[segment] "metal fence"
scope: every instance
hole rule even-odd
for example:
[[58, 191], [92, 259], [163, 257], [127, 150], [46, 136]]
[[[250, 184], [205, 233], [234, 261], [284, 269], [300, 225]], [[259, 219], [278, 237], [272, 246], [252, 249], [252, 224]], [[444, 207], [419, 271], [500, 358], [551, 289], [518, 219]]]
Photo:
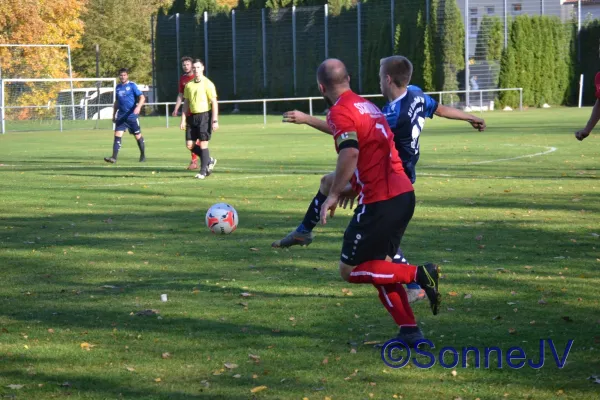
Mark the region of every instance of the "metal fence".
[[[23, 131], [68, 130], [87, 130], [92, 129], [111, 130], [115, 128], [111, 118], [112, 114], [99, 112], [108, 109], [112, 111], [113, 103], [89, 105], [90, 112], [85, 114], [86, 118], [73, 119], [69, 117], [69, 110], [74, 106], [70, 104], [49, 104], [45, 106], [10, 106], [0, 107], [0, 115], [18, 115], [20, 111], [30, 111], [34, 117], [23, 119], [14, 118], [1, 121], [2, 133]], [[327, 107], [321, 96], [315, 97], [274, 98], [235, 100], [219, 100], [220, 114], [223, 107], [235, 105], [241, 107], [254, 106], [255, 112], [244, 116], [255, 115], [256, 119], [250, 119], [253, 123], [267, 125], [269, 115], [273, 115], [278, 104], [286, 104], [292, 109], [305, 109], [310, 115], [325, 114]], [[168, 128], [179, 125], [181, 116], [171, 117], [175, 102], [162, 102], [158, 103], [144, 103], [140, 115], [143, 127], [161, 127]], [[494, 111], [495, 107], [493, 100], [486, 100], [486, 98], [495, 98], [498, 92], [511, 91], [517, 92], [520, 102], [519, 110], [523, 110], [522, 100], [523, 96], [523, 88], [505, 88], [503, 89], [487, 89], [472, 91], [473, 101], [467, 111], [474, 112]], [[466, 93], [464, 90], [451, 93], [440, 91], [427, 93], [443, 105], [444, 95], [451, 94], [457, 95]], [[381, 106], [384, 100], [382, 94], [370, 94], [362, 96], [371, 100]]]
[[[204, 13], [200, 15], [180, 14], [160, 16], [152, 21], [156, 31], [153, 47], [156, 55], [154, 72], [155, 100], [172, 101], [177, 96], [177, 82], [181, 73], [180, 58], [185, 55], [204, 59], [207, 77], [215, 82], [221, 98], [229, 100], [267, 97], [318, 96], [314, 73], [319, 63], [327, 57], [341, 58], [350, 70], [353, 89], [361, 93], [378, 92], [379, 58], [400, 52], [411, 58], [412, 46], [425, 46], [425, 29], [435, 30], [434, 41], [444, 41], [452, 30], [461, 29], [461, 58], [439, 67], [456, 76], [440, 87], [423, 87], [427, 90], [466, 91], [465, 96], [446, 98], [447, 103], [470, 104], [470, 90], [498, 88], [501, 51], [507, 44], [511, 21], [518, 15], [544, 15], [558, 18], [566, 24], [574, 24], [579, 31], [583, 20], [600, 16], [589, 14], [579, 0], [426, 0], [384, 0], [366, 2], [335, 13], [327, 6], [281, 8], [276, 10], [263, 9], [234, 10], [229, 14]], [[421, 61], [416, 59], [414, 83], [424, 86]], [[457, 7], [460, 16], [452, 19], [453, 7]]]

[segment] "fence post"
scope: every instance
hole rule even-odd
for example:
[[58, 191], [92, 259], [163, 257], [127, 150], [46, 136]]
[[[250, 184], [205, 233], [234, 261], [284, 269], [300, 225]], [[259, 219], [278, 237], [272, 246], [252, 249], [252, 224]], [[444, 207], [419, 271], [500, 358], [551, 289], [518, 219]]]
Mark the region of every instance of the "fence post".
[[429, 25], [430, 19], [430, 0], [426, 0], [426, 24]]
[[580, 39], [581, 33], [581, 21], [582, 23], [581, 16], [581, 0], [578, 0], [578, 4], [577, 5], [578, 9], [577, 12], [578, 16], [577, 31], [577, 49], [578, 61], [581, 61], [581, 37]]
[[464, 39], [465, 47], [465, 91], [466, 89], [465, 98], [465, 105], [468, 106], [470, 105], [470, 76], [469, 53], [469, 41], [470, 29], [469, 18], [470, 14], [469, 5], [469, 0], [465, 0], [464, 22], [465, 28], [465, 41]]
[[329, 58], [329, 7], [326, 3], [323, 7], [325, 8], [325, 15], [324, 19], [325, 27], [324, 25], [325, 33], [325, 58]]
[[583, 89], [584, 79], [584, 74], [581, 74], [580, 76], [579, 89], [578, 104], [578, 108], [581, 108], [582, 106]]
[[359, 0], [357, 3], [357, 30], [358, 52], [357, 50], [358, 56], [358, 89], [359, 93], [362, 93], [362, 45], [361, 38], [362, 40], [361, 23], [361, 3]]
[[390, 10], [391, 30], [391, 50], [392, 54], [394, 53], [394, 49], [395, 45], [394, 40], [395, 42], [395, 22], [394, 18], [395, 0], [390, 0]]
[[237, 87], [236, 64], [236, 22], [235, 24], [236, 16], [235, 9], [233, 9], [231, 14], [232, 18], [232, 38], [233, 60], [233, 86], [234, 96], [238, 95], [237, 94]]
[[313, 114], [313, 105], [312, 98], [313, 97], [309, 98], [309, 115], [312, 116]]
[[521, 88], [519, 88], [519, 94], [520, 96], [519, 101], [519, 105], [520, 111], [523, 111], [523, 89]]
[[70, 45], [67, 45], [67, 49], [69, 62], [69, 68], [70, 88], [71, 92], [72, 112], [72, 119], [74, 120], [76, 119], [75, 110], [75, 99], [74, 94], [73, 77], [71, 61], [71, 54]]
[[[156, 94], [156, 81], [155, 48], [155, 30], [154, 15], [151, 15], [151, 53], [152, 61], [151, 59], [152, 67], [152, 84], [153, 102], [158, 102]], [[100, 112], [100, 108], [98, 108], [98, 112]]]
[[5, 122], [5, 95], [4, 90], [5, 88], [4, 81], [1, 76], [1, 69], [0, 72], [0, 118], [1, 122], [0, 125], [1, 129], [1, 133], [4, 134], [6, 133]]
[[504, 46], [505, 50], [507, 48], [508, 38], [508, 9], [507, 0], [504, 0]]
[[296, 95], [297, 89], [297, 77], [296, 54], [296, 6], [292, 6], [292, 41], [293, 63], [293, 83], [294, 95]]
[[544, 0], [540, 0], [540, 12], [542, 16], [545, 14], [544, 4]]
[[480, 112], [484, 111], [483, 110], [483, 92], [481, 89], [479, 93], [480, 95]]
[[324, 35], [325, 59], [329, 58], [328, 57], [328, 4], [324, 4]]
[[440, 92], [439, 95], [439, 104], [444, 104], [442, 103], [443, 99], [442, 92]]
[[266, 40], [266, 9], [262, 8], [261, 12], [262, 30], [262, 50], [263, 72], [263, 86], [266, 91], [267, 85], [267, 64], [266, 47], [267, 49]]
[[204, 33], [204, 63], [205, 67], [206, 75], [208, 75], [209, 65], [208, 41], [208, 14], [205, 10], [204, 15], [204, 27], [203, 25]]
[[179, 13], [176, 13], [176, 52], [177, 56], [176, 65], [177, 65], [176, 70], [176, 75], [179, 80], [180, 62], [180, 28]]
[[166, 127], [167, 128], [169, 128], [169, 106], [167, 102], [165, 105]]
[[267, 123], [267, 101], [265, 100], [263, 100], [263, 123], [265, 127]]

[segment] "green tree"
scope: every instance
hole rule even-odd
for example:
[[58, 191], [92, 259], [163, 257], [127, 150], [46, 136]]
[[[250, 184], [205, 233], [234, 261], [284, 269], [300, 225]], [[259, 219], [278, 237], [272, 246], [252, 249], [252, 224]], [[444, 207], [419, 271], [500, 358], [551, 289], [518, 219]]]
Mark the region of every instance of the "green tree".
[[171, 5], [171, 0], [89, 0], [87, 10], [81, 17], [86, 27], [82, 39], [82, 47], [73, 53], [73, 62], [75, 69], [80, 75], [88, 77], [96, 76], [96, 43], [100, 49], [100, 77], [113, 77], [117, 75], [119, 69], [125, 67], [130, 69], [130, 79], [142, 84], [150, 84], [152, 80], [151, 37], [150, 17]]

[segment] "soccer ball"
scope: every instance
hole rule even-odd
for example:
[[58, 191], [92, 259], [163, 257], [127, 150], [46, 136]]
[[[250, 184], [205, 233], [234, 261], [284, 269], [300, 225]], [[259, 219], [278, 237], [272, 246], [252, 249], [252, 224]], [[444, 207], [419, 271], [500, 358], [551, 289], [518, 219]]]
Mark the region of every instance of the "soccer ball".
[[238, 215], [236, 210], [231, 205], [224, 203], [217, 203], [210, 207], [206, 215], [206, 225], [214, 234], [229, 234], [236, 230], [238, 223]]

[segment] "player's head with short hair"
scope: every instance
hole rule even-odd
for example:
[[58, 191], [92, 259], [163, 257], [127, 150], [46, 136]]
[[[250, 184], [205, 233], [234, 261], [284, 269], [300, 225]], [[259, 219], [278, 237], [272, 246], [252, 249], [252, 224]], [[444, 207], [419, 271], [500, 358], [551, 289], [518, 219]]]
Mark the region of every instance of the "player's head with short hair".
[[350, 78], [347, 70], [343, 62], [337, 59], [328, 59], [321, 63], [317, 70], [317, 80], [320, 92], [324, 96], [326, 103], [330, 106], [332, 106], [342, 92], [350, 89]]
[[124, 83], [128, 81], [128, 76], [129, 70], [126, 68], [122, 68], [118, 71], [119, 74], [119, 78], [121, 83]]
[[184, 72], [184, 73], [188, 74], [191, 72], [192, 68], [193, 60], [192, 58], [188, 56], [181, 57], [182, 69]]
[[197, 58], [193, 60], [192, 69], [196, 78], [200, 78], [203, 76], [204, 70], [204, 63], [199, 59]]
[[380, 64], [380, 85], [383, 96], [389, 97], [392, 86], [399, 88], [405, 88], [409, 85], [413, 71], [413, 64], [404, 56], [397, 55], [381, 59]]

